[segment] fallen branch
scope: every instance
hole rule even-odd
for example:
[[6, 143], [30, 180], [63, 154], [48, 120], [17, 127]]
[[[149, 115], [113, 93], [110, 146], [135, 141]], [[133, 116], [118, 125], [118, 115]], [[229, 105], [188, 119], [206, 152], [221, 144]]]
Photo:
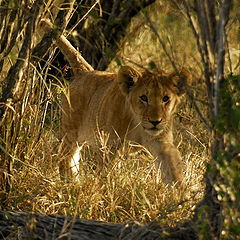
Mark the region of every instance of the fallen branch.
[[157, 222], [153, 222], [143, 225], [140, 224], [134, 221], [123, 224], [106, 223], [104, 222], [74, 218], [62, 216], [55, 216], [18, 212], [8, 212], [0, 211], [0, 239], [8, 238], [9, 239], [36, 239], [41, 240], [58, 239], [98, 240], [106, 240], [110, 239], [129, 240], [133, 239], [136, 240], [146, 240], [163, 239], [174, 240], [172, 239], [181, 240], [190, 240], [198, 239], [196, 233], [191, 225], [182, 225], [179, 227], [174, 228], [164, 227], [160, 227]]

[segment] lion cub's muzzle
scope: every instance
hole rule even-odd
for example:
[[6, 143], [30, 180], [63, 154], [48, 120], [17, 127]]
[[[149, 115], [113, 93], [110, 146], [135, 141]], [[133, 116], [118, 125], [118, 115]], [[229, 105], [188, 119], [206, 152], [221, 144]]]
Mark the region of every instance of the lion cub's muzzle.
[[153, 126], [155, 129], [157, 126], [158, 125], [162, 122], [162, 119], [159, 120], [155, 121], [153, 121], [149, 120], [149, 121]]
[[161, 124], [162, 120], [162, 119], [158, 120], [150, 120], [144, 124], [143, 125], [144, 130], [149, 134], [153, 136], [156, 136], [160, 134], [163, 130], [164, 126]]

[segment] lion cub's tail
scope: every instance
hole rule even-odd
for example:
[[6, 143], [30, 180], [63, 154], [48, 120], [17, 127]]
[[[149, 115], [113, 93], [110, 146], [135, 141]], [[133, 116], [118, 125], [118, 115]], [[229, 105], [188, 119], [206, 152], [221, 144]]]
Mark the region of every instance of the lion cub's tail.
[[[71, 68], [72, 68], [74, 74], [76, 77], [78, 73], [85, 72], [94, 71], [93, 67], [81, 56], [80, 52], [75, 49], [63, 34], [57, 39], [56, 40], [56, 44], [64, 55], [69, 63]], [[51, 30], [53, 29], [53, 25], [48, 20], [44, 19], [42, 19], [40, 24], [42, 29], [46, 32]]]

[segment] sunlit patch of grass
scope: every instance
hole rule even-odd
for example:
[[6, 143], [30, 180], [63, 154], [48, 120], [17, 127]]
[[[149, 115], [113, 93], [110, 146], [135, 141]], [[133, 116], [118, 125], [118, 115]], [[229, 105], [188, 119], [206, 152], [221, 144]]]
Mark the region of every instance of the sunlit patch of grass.
[[[45, 132], [36, 150], [34, 162], [31, 163], [26, 160], [20, 169], [14, 171], [13, 182], [13, 187], [9, 197], [9, 204], [12, 209], [16, 210], [40, 212], [47, 214], [55, 214], [74, 215], [83, 218], [107, 221], [110, 222], [123, 222], [132, 219], [144, 222], [155, 220], [171, 225], [190, 217], [194, 206], [202, 196], [202, 191], [201, 176], [203, 172], [204, 161], [206, 160], [206, 152], [196, 153], [190, 152], [185, 156], [183, 156], [186, 163], [186, 182], [189, 187], [185, 191], [164, 185], [156, 172], [154, 165], [154, 161], [146, 150], [137, 145], [138, 152], [133, 152], [132, 148], [137, 148], [131, 144], [125, 143], [121, 148], [115, 149], [111, 147], [105, 151], [95, 150], [85, 145], [80, 163], [80, 168], [79, 181], [66, 183], [61, 181], [58, 173], [57, 162], [59, 161], [55, 146], [58, 142], [57, 138], [52, 135], [48, 132]], [[104, 156], [105, 161], [99, 163], [92, 159], [97, 154]], [[45, 138], [48, 138], [47, 148]]]

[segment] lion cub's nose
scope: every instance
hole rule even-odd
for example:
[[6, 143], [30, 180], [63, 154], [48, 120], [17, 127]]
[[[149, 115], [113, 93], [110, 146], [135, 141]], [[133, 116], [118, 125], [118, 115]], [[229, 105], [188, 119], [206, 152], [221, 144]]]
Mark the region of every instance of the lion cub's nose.
[[161, 120], [155, 121], [149, 121], [152, 125], [153, 123], [154, 128], [155, 127], [159, 124], [161, 123], [162, 119]]

